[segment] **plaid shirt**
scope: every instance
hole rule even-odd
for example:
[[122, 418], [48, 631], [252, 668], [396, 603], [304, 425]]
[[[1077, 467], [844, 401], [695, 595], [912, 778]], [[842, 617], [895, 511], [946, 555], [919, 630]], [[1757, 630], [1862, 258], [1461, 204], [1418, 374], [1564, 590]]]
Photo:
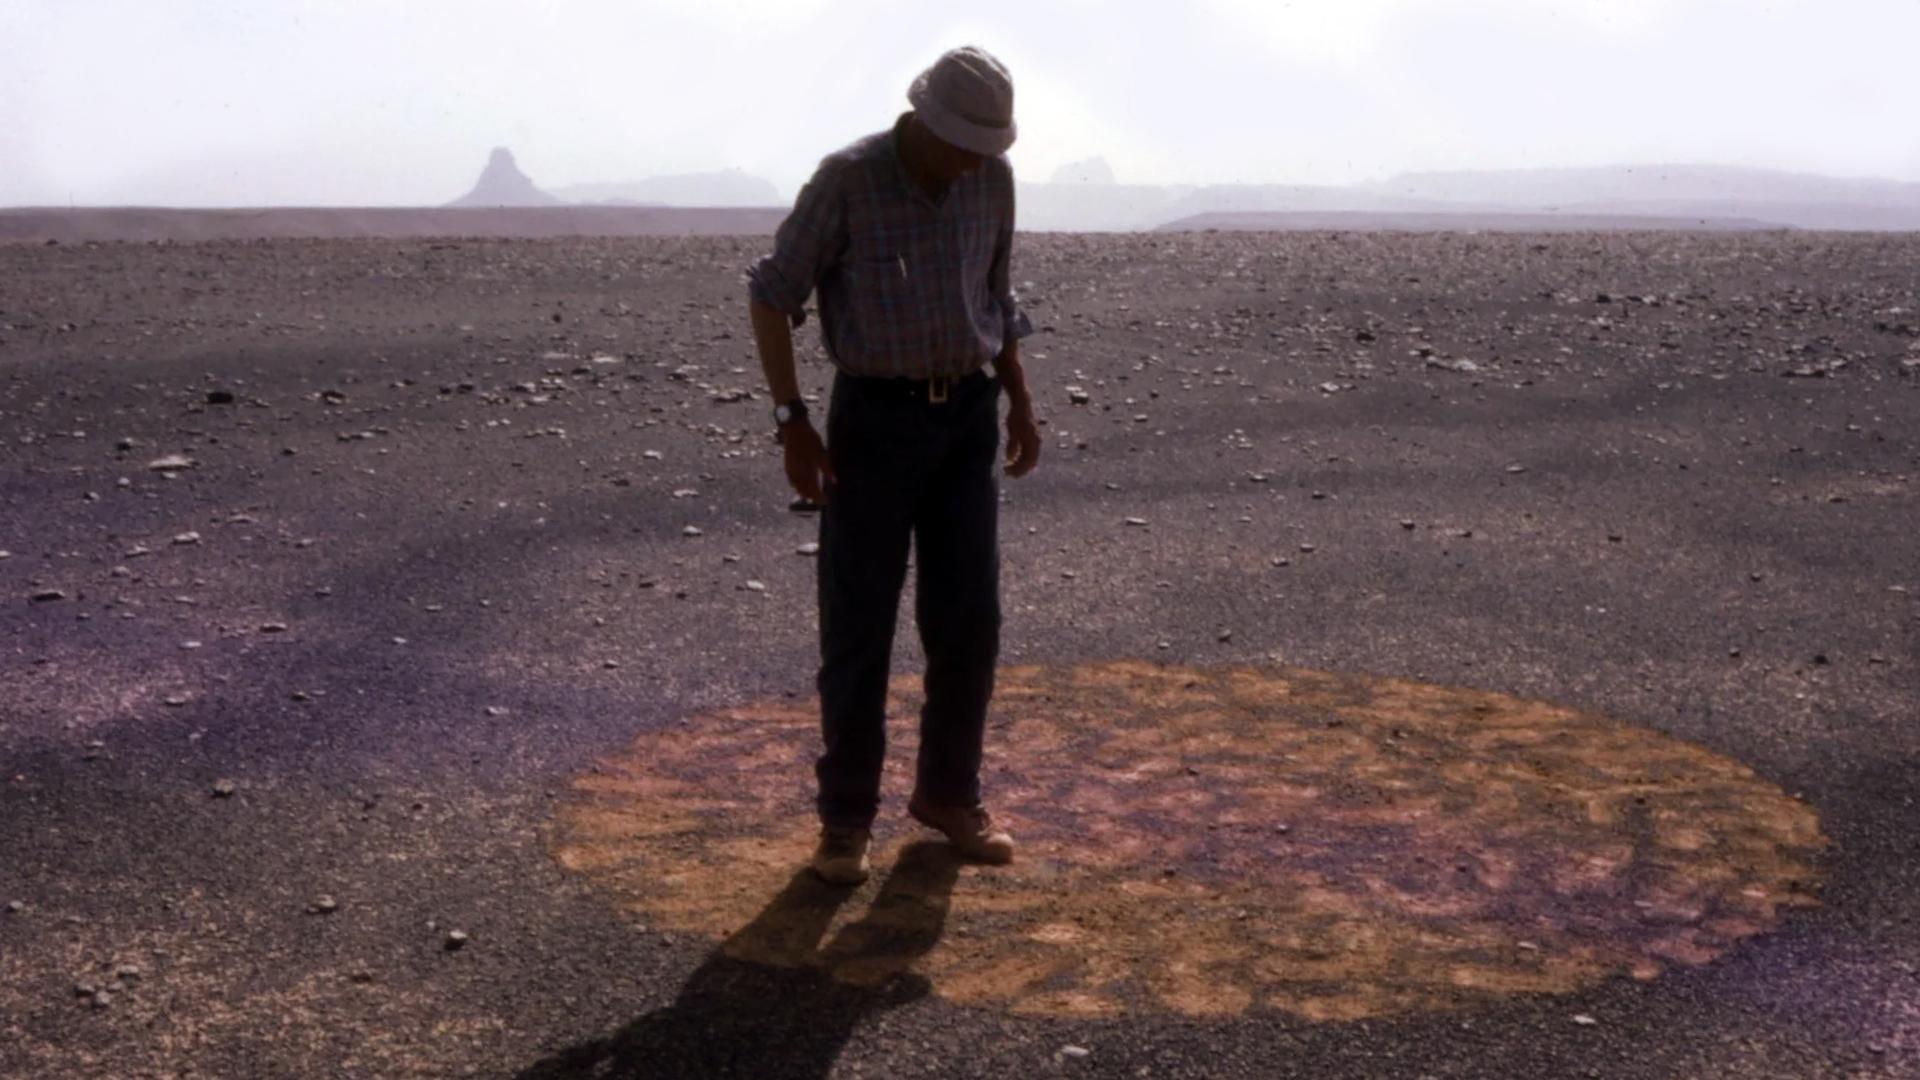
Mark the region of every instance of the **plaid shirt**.
[[953, 181], [937, 203], [909, 180], [896, 150], [905, 114], [891, 131], [872, 134], [825, 158], [776, 233], [773, 252], [748, 269], [750, 297], [789, 315], [796, 327], [804, 321], [804, 301], [817, 287], [824, 343], [838, 368], [852, 374], [916, 378], [967, 375], [995, 358], [1007, 342], [1032, 332], [1010, 289], [1009, 266], [1015, 211], [1012, 171], [1004, 157], [988, 159], [981, 169]]

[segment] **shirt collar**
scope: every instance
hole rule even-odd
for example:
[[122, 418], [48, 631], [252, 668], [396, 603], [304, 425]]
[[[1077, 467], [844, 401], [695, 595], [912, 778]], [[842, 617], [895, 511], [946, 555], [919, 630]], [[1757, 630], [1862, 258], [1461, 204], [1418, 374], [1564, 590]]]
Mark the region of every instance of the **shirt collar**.
[[889, 156], [893, 164], [896, 177], [909, 196], [936, 210], [943, 208], [957, 181], [950, 182], [939, 200], [934, 199], [912, 178], [905, 165], [901, 149], [906, 127], [913, 114], [911, 110], [901, 113], [897, 119], [888, 138]]

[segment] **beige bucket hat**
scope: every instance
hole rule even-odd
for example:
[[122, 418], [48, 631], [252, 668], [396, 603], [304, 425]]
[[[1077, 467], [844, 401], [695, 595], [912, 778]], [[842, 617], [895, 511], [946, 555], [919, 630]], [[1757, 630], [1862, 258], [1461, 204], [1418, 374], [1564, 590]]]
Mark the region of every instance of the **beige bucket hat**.
[[972, 45], [949, 50], [915, 79], [906, 95], [928, 128], [946, 143], [980, 154], [997, 157], [1015, 142], [1016, 129], [1013, 117], [1013, 90], [1010, 76], [1003, 64], [986, 51]]

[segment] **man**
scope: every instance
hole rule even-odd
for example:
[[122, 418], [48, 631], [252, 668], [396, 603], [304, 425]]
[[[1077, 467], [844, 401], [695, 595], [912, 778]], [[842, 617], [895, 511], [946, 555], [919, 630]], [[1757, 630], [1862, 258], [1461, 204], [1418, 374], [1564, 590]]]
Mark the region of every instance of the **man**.
[[[822, 663], [818, 675], [825, 749], [816, 766], [821, 833], [812, 868], [830, 883], [853, 884], [865, 879], [885, 748], [884, 710], [892, 644], [910, 542], [917, 549], [916, 618], [927, 660], [915, 789], [907, 810], [973, 860], [1005, 864], [1014, 845], [982, 806], [979, 776], [986, 711], [992, 693], [1000, 624], [997, 530], [998, 393], [1008, 395], [1006, 474], [1024, 476], [1038, 463], [1040, 440], [1017, 346], [1031, 326], [1016, 306], [1008, 278], [1014, 222], [1014, 179], [1003, 154], [1015, 138], [1010, 77], [1002, 64], [983, 50], [966, 46], [944, 54], [911, 84], [908, 111], [888, 131], [870, 135], [825, 158], [777, 232], [773, 252], [749, 269], [751, 317], [756, 344], [772, 394], [787, 478], [800, 497], [822, 504], [817, 562]], [[806, 297], [817, 288], [823, 339], [836, 367], [824, 444], [798, 394], [790, 326], [802, 324]]]

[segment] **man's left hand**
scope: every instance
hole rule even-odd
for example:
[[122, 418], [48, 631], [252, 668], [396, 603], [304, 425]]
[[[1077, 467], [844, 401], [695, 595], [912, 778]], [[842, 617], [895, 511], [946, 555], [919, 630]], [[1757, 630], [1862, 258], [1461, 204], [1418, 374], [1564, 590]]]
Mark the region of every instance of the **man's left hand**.
[[1018, 478], [1030, 473], [1038, 463], [1042, 444], [1036, 421], [1030, 404], [1014, 404], [1007, 417], [1006, 476]]

